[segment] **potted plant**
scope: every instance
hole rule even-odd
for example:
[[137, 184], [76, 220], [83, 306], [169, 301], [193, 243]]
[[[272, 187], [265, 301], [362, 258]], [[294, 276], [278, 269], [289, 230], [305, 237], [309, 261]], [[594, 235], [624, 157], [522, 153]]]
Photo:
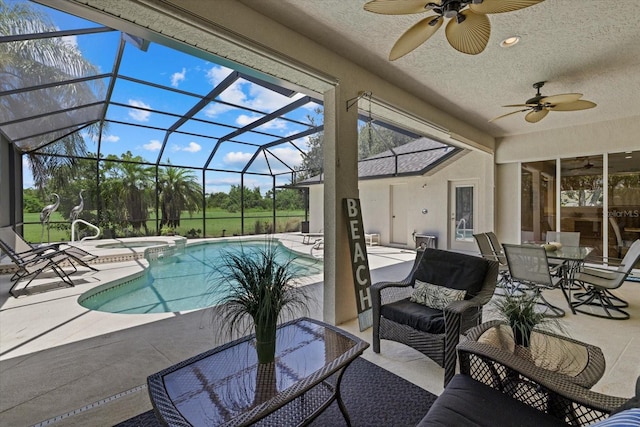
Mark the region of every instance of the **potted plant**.
[[284, 313], [298, 315], [307, 310], [307, 295], [303, 287], [296, 286], [297, 269], [291, 256], [284, 254], [277, 241], [266, 240], [264, 246], [244, 245], [238, 250], [225, 252], [218, 270], [226, 280], [224, 282], [229, 287], [221, 301], [223, 318], [231, 333], [241, 328], [253, 327], [255, 333], [257, 354], [259, 365], [274, 362], [276, 345], [276, 329], [279, 317]]
[[515, 344], [524, 347], [529, 347], [531, 340], [531, 333], [535, 328], [547, 330], [561, 330], [562, 328], [557, 319], [548, 317], [542, 312], [535, 308], [538, 304], [536, 295], [529, 293], [507, 293], [495, 299], [493, 304], [497, 311], [498, 316], [508, 324], [512, 329]]

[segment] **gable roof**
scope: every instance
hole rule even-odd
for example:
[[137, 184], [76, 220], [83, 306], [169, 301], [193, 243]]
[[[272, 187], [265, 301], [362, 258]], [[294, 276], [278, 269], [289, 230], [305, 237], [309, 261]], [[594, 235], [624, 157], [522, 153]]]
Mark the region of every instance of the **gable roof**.
[[[411, 142], [369, 157], [358, 162], [358, 175], [360, 180], [371, 179], [391, 178], [401, 176], [422, 176], [440, 164], [464, 150], [424, 137]], [[304, 186], [324, 183], [324, 172], [296, 183], [296, 186]]]

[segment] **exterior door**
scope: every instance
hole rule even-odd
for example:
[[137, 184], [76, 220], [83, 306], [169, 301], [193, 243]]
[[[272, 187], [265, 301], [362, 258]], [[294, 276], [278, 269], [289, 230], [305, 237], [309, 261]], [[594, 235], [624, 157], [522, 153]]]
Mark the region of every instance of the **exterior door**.
[[407, 184], [400, 184], [398, 185], [391, 185], [391, 242], [392, 244], [405, 245], [407, 244], [407, 196]]
[[473, 235], [476, 231], [477, 211], [477, 182], [473, 181], [456, 181], [449, 184], [449, 213], [450, 217], [449, 230], [449, 235], [450, 249], [464, 251], [475, 251], [475, 243]]

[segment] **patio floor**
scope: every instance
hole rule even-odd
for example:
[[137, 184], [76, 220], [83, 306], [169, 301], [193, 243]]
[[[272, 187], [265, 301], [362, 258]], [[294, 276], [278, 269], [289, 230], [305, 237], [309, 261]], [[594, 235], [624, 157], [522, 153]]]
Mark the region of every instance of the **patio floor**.
[[[49, 425], [55, 421], [56, 426], [113, 425], [152, 408], [146, 388], [147, 376], [177, 362], [221, 344], [226, 337], [220, 334], [214, 308], [190, 312], [135, 315], [114, 314], [91, 311], [77, 304], [77, 298], [88, 289], [119, 277], [141, 271], [145, 264], [144, 259], [98, 265], [100, 272], [80, 271], [78, 285], [14, 299], [8, 295], [9, 275], [0, 275], [0, 424], [5, 425]], [[630, 303], [631, 320], [615, 321], [568, 313], [563, 320], [571, 337], [602, 347], [607, 363], [605, 375], [593, 389], [604, 393], [632, 397], [636, 378], [640, 373], [640, 283], [626, 282], [618, 294]], [[370, 347], [364, 354], [365, 358], [435, 394], [442, 392], [443, 370], [432, 361], [406, 346], [383, 340], [381, 354], [374, 354]], [[373, 280], [401, 279], [405, 276], [415, 255], [414, 251], [378, 246], [367, 247]], [[308, 316], [321, 319], [322, 294], [320, 281], [310, 285], [316, 303], [310, 306]], [[371, 342], [371, 328], [361, 333], [355, 320], [339, 326]], [[288, 235], [287, 239], [290, 245], [308, 253], [311, 246], [303, 245], [301, 235]], [[551, 302], [567, 306], [559, 290], [545, 293]]]

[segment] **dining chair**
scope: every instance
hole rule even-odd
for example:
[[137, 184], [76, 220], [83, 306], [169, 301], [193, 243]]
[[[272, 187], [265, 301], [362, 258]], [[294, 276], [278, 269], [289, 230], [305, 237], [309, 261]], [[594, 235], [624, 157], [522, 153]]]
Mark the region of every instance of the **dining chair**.
[[542, 294], [543, 290], [554, 289], [561, 289], [565, 295], [565, 299], [569, 300], [562, 286], [562, 277], [551, 277], [547, 255], [545, 250], [542, 246], [526, 245], [503, 244], [504, 253], [508, 262], [511, 280], [514, 282], [518, 282], [529, 286], [537, 300], [537, 305], [543, 307], [543, 312], [546, 317], [561, 317], [565, 315], [565, 311], [559, 307], [555, 306], [545, 299]]
[[[629, 313], [622, 309], [628, 305], [627, 303], [610, 293], [621, 286], [631, 273], [633, 267], [640, 259], [640, 239], [636, 239], [632, 244], [617, 270], [611, 270], [600, 268], [588, 267], [584, 267], [581, 272], [576, 275], [576, 280], [583, 284], [586, 290], [582, 295], [578, 296], [576, 301], [572, 302], [572, 307], [574, 311], [593, 316], [618, 320], [624, 320], [629, 318]], [[591, 310], [586, 310], [586, 306], [595, 307], [597, 311]]]
[[[501, 247], [495, 248], [491, 243], [488, 233], [479, 233], [473, 235], [479, 250], [481, 256], [488, 260], [499, 262], [498, 279], [497, 287], [503, 288], [509, 285], [510, 282], [508, 266], [506, 262], [506, 258], [501, 254], [502, 250]], [[503, 258], [504, 264], [500, 262], [500, 258]]]

